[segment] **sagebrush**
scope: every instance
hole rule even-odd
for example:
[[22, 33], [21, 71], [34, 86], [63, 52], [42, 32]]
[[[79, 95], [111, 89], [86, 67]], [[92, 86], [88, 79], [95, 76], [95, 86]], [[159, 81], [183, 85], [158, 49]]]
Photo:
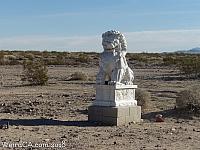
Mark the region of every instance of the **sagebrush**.
[[88, 80], [88, 77], [85, 73], [81, 72], [76, 72], [72, 74], [71, 73], [70, 80], [80, 80], [84, 81]]
[[151, 96], [149, 92], [143, 89], [136, 89], [136, 91], [135, 96], [138, 104], [140, 107], [141, 105], [143, 112], [145, 108], [146, 110], [149, 106], [151, 98]]
[[30, 84], [35, 85], [46, 85], [48, 81], [48, 74], [47, 76], [48, 70], [45, 64], [41, 61], [25, 61], [23, 64], [23, 73], [22, 80], [24, 81], [28, 81]]
[[200, 112], [200, 86], [195, 86], [193, 87], [192, 87], [188, 89], [182, 91], [178, 93], [176, 100], [176, 104], [177, 108], [181, 108], [182, 109], [196, 112]]

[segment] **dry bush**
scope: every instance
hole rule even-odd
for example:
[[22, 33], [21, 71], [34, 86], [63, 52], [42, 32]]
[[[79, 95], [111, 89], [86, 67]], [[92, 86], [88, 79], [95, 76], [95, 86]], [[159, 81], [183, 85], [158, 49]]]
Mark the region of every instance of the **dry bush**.
[[142, 110], [147, 109], [149, 105], [151, 98], [151, 96], [149, 92], [145, 90], [141, 89], [136, 89], [136, 93], [134, 94], [136, 94], [136, 98], [138, 105], [142, 107]]
[[48, 76], [47, 74], [48, 70], [46, 66], [45, 66], [43, 62], [39, 61], [35, 62], [37, 61], [25, 61], [23, 65], [23, 75], [21, 79], [23, 81], [27, 81], [31, 83], [33, 85], [46, 85], [48, 80]]
[[77, 72], [73, 73], [70, 77], [70, 80], [80, 80], [85, 81], [89, 78], [88, 77], [85, 73], [81, 72]]
[[182, 59], [182, 61], [180, 61], [179, 68], [181, 72], [188, 76], [194, 76], [195, 78], [199, 78], [200, 76], [200, 58], [193, 58], [187, 57], [189, 58]]
[[3, 75], [1, 73], [0, 75], [0, 87], [3, 87], [4, 83], [3, 81], [4, 81]]
[[34, 54], [30, 53], [28, 53], [25, 55], [25, 59], [26, 57], [27, 59], [32, 61], [32, 59], [33, 61], [35, 57]]
[[192, 87], [186, 90], [184, 90], [178, 93], [176, 100], [176, 105], [179, 109], [180, 108], [187, 110], [189, 109], [191, 112], [191, 110], [195, 112], [199, 111], [200, 109], [200, 88], [199, 86], [196, 86]]
[[77, 61], [83, 63], [89, 63], [91, 60], [89, 56], [87, 55], [89, 54], [87, 54], [82, 53], [78, 55]]

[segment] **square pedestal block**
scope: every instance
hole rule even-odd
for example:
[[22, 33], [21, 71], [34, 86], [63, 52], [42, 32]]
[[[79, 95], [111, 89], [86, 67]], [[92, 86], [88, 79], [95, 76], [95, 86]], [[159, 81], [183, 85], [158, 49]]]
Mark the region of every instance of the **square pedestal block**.
[[121, 106], [115, 107], [97, 106], [89, 106], [88, 111], [88, 120], [91, 122], [98, 122], [106, 125], [110, 125], [117, 126], [124, 125], [128, 124], [132, 122], [141, 122], [141, 107], [139, 106]]
[[137, 106], [137, 102], [135, 99], [135, 90], [137, 87], [137, 85], [96, 85], [96, 98], [94, 102], [93, 101], [93, 106], [108, 106], [112, 107], [125, 106]]

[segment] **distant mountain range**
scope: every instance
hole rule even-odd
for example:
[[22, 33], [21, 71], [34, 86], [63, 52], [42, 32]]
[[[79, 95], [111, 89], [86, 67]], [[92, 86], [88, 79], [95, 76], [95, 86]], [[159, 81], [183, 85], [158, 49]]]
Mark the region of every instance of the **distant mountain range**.
[[193, 54], [200, 54], [200, 47], [195, 47], [197, 48], [193, 48], [189, 50], [186, 50], [176, 51], [176, 53], [180, 53]]

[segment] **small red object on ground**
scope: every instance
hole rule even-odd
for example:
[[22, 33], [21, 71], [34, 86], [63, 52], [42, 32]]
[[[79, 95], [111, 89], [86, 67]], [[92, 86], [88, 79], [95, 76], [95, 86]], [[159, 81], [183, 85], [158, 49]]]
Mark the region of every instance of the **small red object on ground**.
[[164, 119], [161, 114], [157, 114], [155, 117], [155, 122], [164, 122]]

